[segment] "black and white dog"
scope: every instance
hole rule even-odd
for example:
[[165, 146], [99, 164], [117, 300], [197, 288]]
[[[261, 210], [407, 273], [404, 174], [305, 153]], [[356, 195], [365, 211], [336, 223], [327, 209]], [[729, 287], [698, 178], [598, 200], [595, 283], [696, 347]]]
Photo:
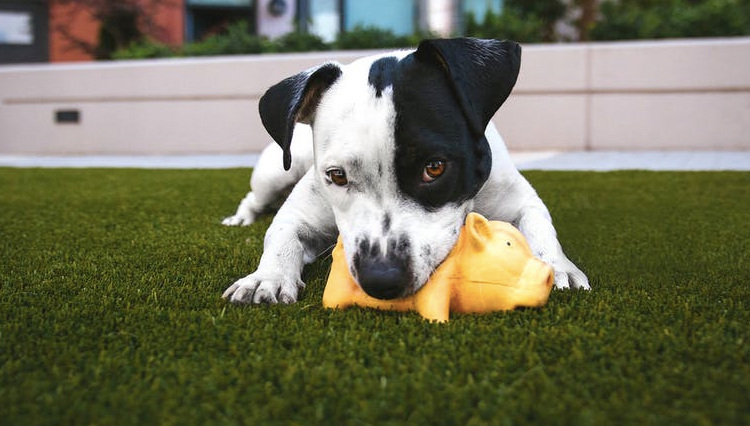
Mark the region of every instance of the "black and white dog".
[[270, 88], [260, 100], [260, 114], [266, 130], [278, 144], [265, 149], [251, 178], [252, 191], [241, 201], [236, 214], [223, 220], [225, 225], [249, 225], [262, 212], [284, 200], [265, 236], [264, 251], [256, 271], [232, 284], [222, 296], [238, 303], [293, 303], [304, 284], [301, 279], [302, 267], [332, 246], [340, 232], [352, 276], [369, 295], [385, 300], [415, 293], [450, 251], [469, 211], [475, 211], [490, 219], [512, 222], [526, 236], [534, 254], [554, 268], [556, 288], [589, 288], [588, 279], [563, 253], [546, 206], [512, 163], [503, 141], [490, 120], [514, 87], [519, 71], [522, 48], [515, 42], [464, 38], [423, 41], [415, 51], [402, 51], [360, 59], [348, 65], [328, 63], [286, 79]]

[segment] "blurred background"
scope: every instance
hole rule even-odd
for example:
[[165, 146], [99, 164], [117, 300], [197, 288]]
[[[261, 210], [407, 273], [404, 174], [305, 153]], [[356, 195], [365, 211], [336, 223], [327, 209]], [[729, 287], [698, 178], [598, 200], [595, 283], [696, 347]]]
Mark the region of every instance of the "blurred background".
[[287, 76], [330, 59], [348, 62], [377, 50], [414, 46], [425, 37], [469, 36], [519, 40], [524, 46], [524, 57], [517, 89], [495, 118], [512, 149], [529, 150], [666, 150], [750, 150], [750, 0], [147, 0], [0, 0], [0, 154], [174, 154], [258, 152], [269, 141], [257, 117], [257, 100], [267, 87]]
[[488, 38], [512, 39], [524, 43], [739, 36], [750, 35], [750, 0], [368, 0], [4, 0], [0, 0], [0, 63], [53, 62], [182, 56], [245, 54], [340, 49], [364, 49], [413, 46], [419, 39], [432, 36], [470, 36]]

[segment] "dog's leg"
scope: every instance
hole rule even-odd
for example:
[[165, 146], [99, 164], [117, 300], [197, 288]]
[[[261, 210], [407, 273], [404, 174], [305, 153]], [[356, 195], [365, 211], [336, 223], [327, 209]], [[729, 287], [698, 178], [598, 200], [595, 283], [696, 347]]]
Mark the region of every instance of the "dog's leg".
[[228, 226], [246, 226], [252, 224], [259, 214], [279, 207], [295, 184], [300, 180], [312, 164], [312, 137], [309, 126], [299, 125], [295, 128], [295, 134], [293, 154], [295, 159], [289, 172], [283, 169], [282, 150], [277, 144], [273, 143], [269, 145], [263, 150], [251, 177], [250, 184], [251, 189], [241, 201], [235, 214], [224, 219], [221, 223]]
[[486, 136], [492, 148], [493, 158], [493, 168], [489, 179], [475, 199], [475, 210], [490, 219], [511, 222], [520, 230], [527, 240], [534, 255], [549, 264], [555, 270], [555, 285], [557, 289], [568, 288], [590, 289], [588, 278], [564, 253], [559, 241], [548, 209], [531, 185], [517, 170], [510, 157], [502, 139], [491, 122], [486, 131]]
[[232, 226], [246, 226], [252, 224], [258, 215], [268, 210], [280, 199], [285, 195], [285, 189], [292, 186], [300, 178], [294, 173], [288, 173], [283, 170], [282, 163], [282, 150], [274, 143], [264, 149], [251, 175], [250, 184], [251, 189], [241, 201], [235, 214], [224, 219], [221, 224]]
[[512, 222], [521, 232], [525, 236], [534, 255], [548, 264], [555, 270], [555, 287], [559, 289], [571, 288], [590, 289], [588, 279], [584, 273], [565, 255], [557, 237], [557, 233], [553, 225], [548, 209], [532, 187], [521, 174], [514, 170], [507, 170], [506, 179], [500, 182], [488, 182], [475, 203], [475, 210], [491, 219]]
[[332, 211], [317, 189], [312, 168], [295, 187], [287, 200], [280, 209], [269, 228], [265, 236], [263, 253], [256, 271], [234, 283], [224, 292], [223, 297], [235, 303], [291, 303], [296, 302], [299, 290], [305, 286], [300, 277], [304, 265], [311, 262], [319, 255], [334, 244], [336, 235], [335, 219]]
[[559, 289], [571, 288], [590, 289], [588, 279], [584, 273], [565, 255], [557, 237], [557, 233], [553, 225], [552, 220], [547, 208], [528, 183], [524, 180], [530, 192], [519, 212], [519, 217], [513, 222], [526, 238], [534, 255], [550, 265], [554, 269], [555, 277], [555, 287]]

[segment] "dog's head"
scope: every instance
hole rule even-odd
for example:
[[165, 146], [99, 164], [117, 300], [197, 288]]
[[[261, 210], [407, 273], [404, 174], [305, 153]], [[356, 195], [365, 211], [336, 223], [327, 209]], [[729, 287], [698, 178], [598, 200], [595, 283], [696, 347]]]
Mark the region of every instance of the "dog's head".
[[362, 288], [373, 297], [387, 299], [408, 295], [419, 289], [452, 248], [467, 214], [473, 207], [472, 200], [489, 176], [492, 162], [491, 151], [483, 133], [492, 116], [509, 95], [519, 73], [521, 48], [515, 42], [464, 38], [423, 41], [416, 50], [364, 58], [346, 66], [329, 63], [288, 78], [269, 89], [260, 101], [260, 114], [265, 127], [284, 152], [284, 166], [287, 170], [292, 162], [290, 147], [295, 122], [312, 125], [315, 156], [314, 172], [321, 191], [332, 207], [348, 258], [350, 270]]

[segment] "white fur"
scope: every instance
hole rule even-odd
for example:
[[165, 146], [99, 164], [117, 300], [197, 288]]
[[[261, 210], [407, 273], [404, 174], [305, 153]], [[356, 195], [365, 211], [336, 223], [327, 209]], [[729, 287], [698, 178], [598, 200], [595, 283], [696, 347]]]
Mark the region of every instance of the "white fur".
[[[274, 143], [264, 151], [251, 178], [252, 191], [241, 201], [236, 213], [222, 221], [226, 225], [249, 225], [262, 212], [284, 197], [285, 189], [294, 185], [294, 189], [280, 208], [266, 234], [263, 253], [257, 271], [237, 281], [225, 291], [223, 297], [242, 303], [291, 303], [297, 300], [298, 290], [302, 287], [301, 272], [305, 264], [311, 262], [334, 240], [337, 233], [341, 233], [350, 266], [357, 240], [365, 236], [371, 241], [382, 241], [381, 247], [387, 247], [387, 238], [407, 233], [415, 250], [429, 245], [430, 256], [412, 252], [412, 260], [417, 279], [411, 291], [416, 291], [449, 252], [467, 213], [474, 210], [490, 219], [507, 221], [516, 225], [528, 240], [534, 254], [554, 267], [556, 288], [589, 288], [588, 279], [563, 253], [546, 207], [531, 186], [516, 169], [499, 134], [491, 123], [485, 131], [492, 150], [493, 166], [489, 178], [475, 198], [460, 205], [449, 204], [431, 213], [399, 192], [392, 161], [395, 148], [394, 129], [395, 114], [390, 87], [378, 99], [374, 94], [374, 88], [366, 84], [370, 64], [378, 57], [369, 57], [346, 66], [341, 76], [322, 97], [316, 113], [313, 136], [309, 126], [297, 124], [292, 143], [292, 168], [288, 173], [283, 171], [281, 150]], [[326, 183], [326, 172], [332, 166], [346, 170], [350, 189]], [[383, 229], [382, 219], [387, 211], [392, 219], [388, 232]]]

